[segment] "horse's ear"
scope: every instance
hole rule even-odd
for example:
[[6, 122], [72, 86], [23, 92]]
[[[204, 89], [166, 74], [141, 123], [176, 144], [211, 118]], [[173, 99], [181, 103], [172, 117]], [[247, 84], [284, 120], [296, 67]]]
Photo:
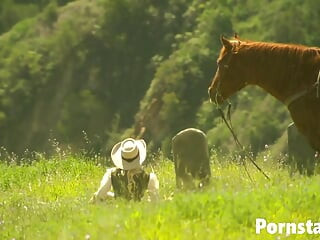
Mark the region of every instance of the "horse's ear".
[[220, 36], [220, 40], [224, 47], [228, 50], [232, 49], [232, 45], [231, 42], [222, 35]]

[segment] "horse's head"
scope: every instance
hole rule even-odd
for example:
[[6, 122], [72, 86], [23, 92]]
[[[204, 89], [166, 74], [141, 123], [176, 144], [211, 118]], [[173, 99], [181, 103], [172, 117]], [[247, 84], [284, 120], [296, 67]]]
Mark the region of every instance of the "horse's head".
[[234, 93], [244, 87], [247, 83], [243, 80], [243, 76], [240, 76], [241, 67], [239, 59], [238, 52], [241, 43], [239, 39], [232, 40], [228, 40], [221, 35], [221, 42], [223, 46], [220, 52], [217, 62], [218, 67], [216, 73], [208, 90], [210, 100], [219, 104], [221, 103], [229, 97]]

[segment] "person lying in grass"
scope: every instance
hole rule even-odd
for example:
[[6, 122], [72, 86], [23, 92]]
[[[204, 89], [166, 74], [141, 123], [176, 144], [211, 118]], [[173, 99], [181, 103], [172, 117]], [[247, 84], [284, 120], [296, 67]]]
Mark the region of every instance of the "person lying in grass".
[[[151, 201], [157, 200], [158, 196], [159, 182], [155, 173], [147, 173], [143, 170], [142, 165], [146, 158], [146, 144], [143, 139], [137, 140], [132, 138], [128, 138], [118, 143], [113, 148], [111, 152], [111, 158], [115, 166], [115, 167], [107, 169], [101, 181], [99, 189], [94, 194], [89, 202], [92, 203], [105, 200], [109, 198], [116, 198], [121, 197], [129, 200], [140, 201], [144, 195], [144, 194], [148, 189], [149, 196]], [[112, 186], [113, 192], [110, 191]]]

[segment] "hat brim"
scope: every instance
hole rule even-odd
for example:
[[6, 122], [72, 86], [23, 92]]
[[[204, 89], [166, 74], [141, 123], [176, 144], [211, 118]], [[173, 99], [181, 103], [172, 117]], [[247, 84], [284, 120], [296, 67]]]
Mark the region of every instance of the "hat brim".
[[122, 158], [121, 151], [121, 144], [122, 142], [117, 143], [113, 148], [111, 152], [111, 158], [115, 166], [118, 168], [126, 170], [130, 170], [132, 169], [139, 168], [145, 160], [146, 158], [146, 144], [144, 140], [142, 139], [138, 140], [135, 140], [136, 143], [139, 151], [139, 155], [134, 160], [128, 161], [127, 161]]

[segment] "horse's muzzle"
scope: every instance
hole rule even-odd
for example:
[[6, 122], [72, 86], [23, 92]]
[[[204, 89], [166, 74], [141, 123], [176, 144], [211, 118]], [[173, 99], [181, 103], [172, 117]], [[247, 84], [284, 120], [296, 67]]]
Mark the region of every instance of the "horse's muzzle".
[[219, 94], [218, 95], [217, 89], [214, 89], [211, 87], [208, 88], [208, 93], [210, 102], [217, 103], [215, 104], [220, 104], [224, 101], [223, 97]]
[[208, 89], [208, 94], [210, 102], [214, 102], [214, 98], [212, 98], [213, 94], [212, 96], [212, 89], [210, 86]]

